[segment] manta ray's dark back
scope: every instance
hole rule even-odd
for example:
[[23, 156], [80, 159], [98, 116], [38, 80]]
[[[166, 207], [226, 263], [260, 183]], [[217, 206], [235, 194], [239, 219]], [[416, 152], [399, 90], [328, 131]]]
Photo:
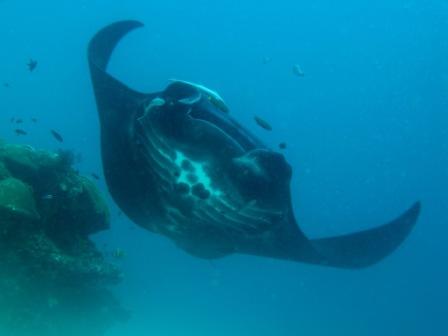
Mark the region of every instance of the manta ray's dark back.
[[300, 230], [295, 220], [291, 203], [290, 184], [292, 169], [281, 154], [269, 149], [258, 139], [229, 115], [220, 96], [206, 87], [185, 81], [174, 81], [162, 92], [143, 94], [129, 88], [107, 73], [107, 66], [114, 49], [122, 37], [142, 24], [135, 21], [123, 21], [109, 25], [97, 33], [89, 43], [88, 58], [101, 127], [101, 151], [104, 171], [108, 188], [117, 205], [137, 224], [151, 231], [168, 237], [190, 254], [205, 258], [216, 258], [235, 253], [241, 253], [343, 268], [362, 268], [376, 263], [393, 252], [407, 237], [416, 223], [420, 210], [420, 203], [416, 203], [395, 219], [379, 227], [342, 236], [311, 240]]

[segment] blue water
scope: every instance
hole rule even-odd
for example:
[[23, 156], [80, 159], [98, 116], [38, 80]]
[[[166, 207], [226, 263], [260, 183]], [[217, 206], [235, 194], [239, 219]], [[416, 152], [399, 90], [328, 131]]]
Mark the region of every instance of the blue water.
[[[56, 150], [60, 145], [49, 135], [49, 129], [56, 129], [65, 137], [63, 147], [79, 151], [84, 159], [78, 166], [81, 172], [102, 174], [99, 152], [99, 125], [86, 60], [86, 46], [92, 35], [106, 24], [123, 19], [138, 19], [146, 24], [146, 28], [130, 35], [119, 46], [110, 65], [111, 72], [130, 86], [145, 92], [162, 89], [172, 77], [201, 83], [216, 90], [224, 97], [234, 116], [273, 148], [283, 141], [287, 143], [285, 154], [295, 171], [291, 185], [295, 212], [301, 227], [310, 237], [335, 235], [378, 225], [401, 213], [416, 199], [423, 202], [422, 216], [411, 236], [393, 255], [374, 267], [359, 271], [348, 271], [239, 255], [210, 262], [190, 257], [165, 238], [143, 231], [123, 216], [118, 216], [117, 208], [109, 198], [113, 214], [112, 229], [94, 237], [99, 246], [120, 247], [127, 253], [120, 263], [126, 277], [115, 290], [123, 305], [132, 310], [132, 320], [113, 328], [108, 335], [255, 335], [259, 336], [334, 335], [447, 335], [448, 231], [448, 61], [448, 3], [442, 0], [312, 1], [277, 1], [249, 0], [212, 2], [203, 0], [125, 1], [114, 0], [46, 1], [22, 1], [2, 0], [0, 4], [0, 82], [9, 82], [10, 88], [0, 87], [0, 134], [8, 140]], [[15, 137], [9, 117], [36, 118], [40, 122], [23, 126], [30, 133], [25, 137]], [[268, 133], [253, 122], [254, 113], [272, 123], [273, 131]], [[39, 61], [37, 69], [29, 74], [26, 65], [30, 57]], [[292, 71], [293, 64], [300, 64], [306, 76], [297, 78]], [[108, 193], [102, 178], [97, 184]], [[272, 62], [263, 64], [267, 56]]]

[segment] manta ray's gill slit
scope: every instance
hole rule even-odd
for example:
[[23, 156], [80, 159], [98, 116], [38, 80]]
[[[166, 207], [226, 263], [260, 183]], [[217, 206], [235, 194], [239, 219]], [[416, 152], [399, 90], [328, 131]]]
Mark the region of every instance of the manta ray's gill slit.
[[250, 220], [241, 216], [235, 216], [235, 214], [227, 213], [222, 214], [212, 211], [212, 207], [206, 210], [202, 208], [198, 208], [195, 214], [205, 222], [210, 223], [216, 223], [223, 227], [229, 228], [235, 232], [245, 233], [255, 230], [258, 226], [258, 222]]
[[143, 134], [146, 139], [156, 153], [157, 154], [167, 161], [172, 162], [172, 157], [168, 154], [169, 150], [169, 146], [158, 133], [156, 129], [153, 126], [150, 118], [140, 118], [139, 121], [144, 130]]
[[[259, 208], [255, 202], [245, 202], [234, 194], [226, 194], [212, 186], [212, 179], [207, 173], [204, 164], [191, 159], [182, 151], [170, 148], [149, 118], [140, 118], [142, 131], [139, 135], [144, 148], [143, 155], [148, 163], [151, 171], [158, 176], [162, 189], [169, 193], [173, 182], [179, 186], [183, 184], [188, 186], [184, 192], [191, 197], [194, 193], [194, 186], [201, 185], [206, 194], [209, 206], [196, 208], [195, 213], [196, 219], [204, 223], [212, 224], [232, 230], [233, 232], [248, 233], [256, 231], [258, 227], [268, 227], [269, 223], [265, 215], [269, 210]], [[187, 219], [180, 209], [167, 205], [166, 210], [169, 221], [174, 225], [178, 225]], [[208, 196], [219, 196], [210, 198]]]
[[213, 215], [210, 211], [205, 210], [203, 207], [199, 207], [195, 212], [195, 217], [203, 223], [207, 223], [207, 225], [215, 224], [215, 226], [225, 230], [230, 230], [234, 232], [244, 233], [247, 231], [245, 227], [240, 224], [242, 223], [235, 221], [231, 220], [227, 217], [223, 216], [218, 217]]
[[170, 185], [171, 177], [169, 173], [169, 167], [170, 163], [169, 158], [165, 155], [157, 148], [152, 140], [155, 137], [147, 136], [147, 132], [143, 132], [143, 136], [141, 136], [141, 142], [144, 146], [145, 151], [142, 151], [142, 156], [146, 158], [145, 162], [149, 163], [150, 169], [153, 173], [156, 173], [159, 177], [160, 181], [163, 181], [166, 186]]
[[157, 174], [164, 186], [165, 191], [171, 190], [172, 187], [173, 177], [176, 174], [177, 168], [174, 162], [174, 153], [158, 130], [154, 125], [151, 115], [144, 116], [138, 119], [139, 123], [138, 133], [140, 142], [143, 144], [143, 149], [142, 154], [146, 159], [149, 169], [153, 174]]
[[219, 189], [212, 187], [212, 183], [211, 179], [206, 172], [204, 168], [204, 164], [195, 161], [187, 157], [185, 154], [178, 150], [176, 150], [174, 164], [179, 168], [180, 174], [177, 179], [177, 183], [184, 183], [188, 185], [192, 191], [197, 186], [202, 185], [205, 192], [210, 195], [218, 197], [222, 195], [222, 193]]

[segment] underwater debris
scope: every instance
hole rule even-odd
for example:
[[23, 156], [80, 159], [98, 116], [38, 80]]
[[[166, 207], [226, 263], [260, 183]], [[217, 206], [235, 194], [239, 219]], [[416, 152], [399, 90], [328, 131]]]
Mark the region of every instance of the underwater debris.
[[50, 130], [50, 131], [52, 135], [57, 141], [62, 143], [64, 141], [62, 136], [59, 134], [61, 133], [59, 133], [54, 130]]
[[266, 130], [270, 131], [272, 130], [272, 126], [265, 120], [261, 118], [258, 116], [254, 116], [254, 119], [257, 124], [262, 128]]
[[116, 284], [121, 280], [121, 273], [116, 267], [107, 261], [89, 238], [91, 234], [108, 229], [110, 224], [110, 214], [105, 202], [93, 182], [77, 173], [71, 166], [74, 156], [66, 151], [57, 153], [36, 149], [27, 145], [8, 144], [0, 141], [0, 335], [32, 336], [39, 330], [38, 336], [77, 335], [101, 336], [117, 321], [126, 321], [130, 315], [108, 290], [108, 286]]
[[36, 68], [38, 64], [38, 62], [36, 60], [30, 59], [28, 63], [27, 64], [28, 70], [31, 72], [33, 72]]

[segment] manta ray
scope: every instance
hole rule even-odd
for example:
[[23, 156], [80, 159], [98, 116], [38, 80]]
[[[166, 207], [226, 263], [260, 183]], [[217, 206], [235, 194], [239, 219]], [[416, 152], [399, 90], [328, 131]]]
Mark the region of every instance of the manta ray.
[[165, 89], [154, 93], [142, 93], [128, 87], [107, 72], [108, 63], [117, 44], [129, 32], [144, 25], [136, 21], [120, 21], [103, 28], [91, 40], [88, 47], [88, 61], [100, 123], [101, 155], [107, 187], [114, 201], [133, 222], [149, 231], [168, 237], [189, 254], [206, 259], [218, 258], [237, 253], [349, 269], [363, 268], [375, 264], [393, 252], [407, 237], [416, 223], [420, 210], [420, 203], [416, 202], [409, 209], [392, 221], [377, 227], [345, 235], [310, 240], [299, 227], [294, 216], [290, 188], [292, 169], [282, 154], [270, 149], [232, 117], [227, 106], [217, 93], [203, 86], [180, 80], [172, 80]]

